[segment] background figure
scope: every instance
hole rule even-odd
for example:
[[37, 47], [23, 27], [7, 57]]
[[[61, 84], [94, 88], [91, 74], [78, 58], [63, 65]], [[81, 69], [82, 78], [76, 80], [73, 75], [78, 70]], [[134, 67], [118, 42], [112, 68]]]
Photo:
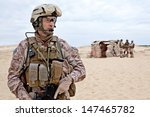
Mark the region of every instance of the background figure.
[[133, 39], [129, 45], [129, 52], [130, 58], [133, 58], [134, 56], [134, 49], [135, 45], [133, 41]]
[[119, 44], [120, 56], [120, 58], [123, 58], [124, 56], [124, 47], [123, 49], [124, 44], [122, 39], [121, 39], [118, 44]]
[[124, 52], [124, 56], [127, 57], [129, 56], [129, 41], [127, 39], [124, 45], [123, 44]]
[[119, 40], [118, 40], [114, 42], [114, 49], [115, 57], [119, 57], [120, 55], [119, 44]]

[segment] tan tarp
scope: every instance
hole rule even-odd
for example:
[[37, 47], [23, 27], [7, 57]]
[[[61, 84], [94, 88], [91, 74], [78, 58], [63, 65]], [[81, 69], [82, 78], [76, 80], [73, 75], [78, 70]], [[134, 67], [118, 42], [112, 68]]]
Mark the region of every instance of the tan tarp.
[[[90, 57], [100, 58], [105, 57], [112, 57], [119, 56], [119, 47], [117, 43], [117, 40], [111, 40], [107, 41], [94, 41], [91, 45], [91, 53]], [[102, 43], [107, 47], [107, 50], [105, 51], [102, 50], [100, 46], [101, 46], [101, 42]], [[105, 53], [106, 56], [104, 56]]]

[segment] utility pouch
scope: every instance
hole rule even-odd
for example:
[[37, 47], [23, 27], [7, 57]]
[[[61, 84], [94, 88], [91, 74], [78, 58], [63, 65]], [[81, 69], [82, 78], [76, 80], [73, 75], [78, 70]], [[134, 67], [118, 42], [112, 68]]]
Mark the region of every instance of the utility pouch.
[[58, 85], [59, 81], [63, 71], [63, 62], [55, 60], [53, 60], [51, 66], [51, 82], [49, 82], [57, 85]]
[[47, 68], [44, 64], [40, 64], [39, 69], [39, 86], [44, 87], [48, 84], [48, 75]]
[[37, 87], [39, 82], [38, 81], [38, 68], [39, 64], [35, 63], [31, 63], [29, 67], [28, 81], [27, 79], [28, 82], [29, 80], [29, 86], [32, 87]]

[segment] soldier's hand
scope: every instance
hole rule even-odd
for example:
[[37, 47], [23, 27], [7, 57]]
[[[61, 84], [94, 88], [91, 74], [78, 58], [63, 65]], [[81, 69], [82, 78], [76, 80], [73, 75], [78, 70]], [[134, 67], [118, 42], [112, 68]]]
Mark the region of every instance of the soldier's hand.
[[58, 94], [60, 94], [65, 93], [65, 95], [67, 98], [68, 100], [70, 98], [68, 90], [69, 90], [69, 86], [70, 86], [72, 82], [72, 78], [68, 76], [60, 80], [59, 86], [58, 87], [55, 93], [54, 98], [55, 100], [57, 98]]

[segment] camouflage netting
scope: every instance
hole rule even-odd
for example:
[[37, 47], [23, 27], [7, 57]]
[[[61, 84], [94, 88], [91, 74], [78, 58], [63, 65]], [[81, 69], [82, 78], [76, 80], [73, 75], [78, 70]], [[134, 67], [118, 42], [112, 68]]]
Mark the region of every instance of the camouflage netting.
[[101, 57], [100, 49], [99, 45], [99, 41], [94, 41], [91, 45], [91, 57], [96, 57], [97, 58]]
[[112, 40], [108, 41], [94, 41], [91, 45], [91, 53], [90, 57], [100, 58], [111, 57], [115, 57], [119, 56], [119, 47], [117, 41], [118, 40]]

